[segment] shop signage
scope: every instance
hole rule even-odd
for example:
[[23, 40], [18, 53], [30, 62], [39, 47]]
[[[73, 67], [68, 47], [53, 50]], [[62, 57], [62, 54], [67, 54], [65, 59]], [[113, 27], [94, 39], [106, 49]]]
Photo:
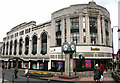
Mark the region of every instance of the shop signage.
[[85, 60], [85, 68], [91, 68], [91, 60]]
[[89, 9], [86, 11], [93, 13], [99, 13], [99, 11], [95, 9]]
[[76, 68], [76, 60], [73, 60], [73, 68]]
[[95, 48], [91, 47], [91, 51], [100, 51], [100, 48]]

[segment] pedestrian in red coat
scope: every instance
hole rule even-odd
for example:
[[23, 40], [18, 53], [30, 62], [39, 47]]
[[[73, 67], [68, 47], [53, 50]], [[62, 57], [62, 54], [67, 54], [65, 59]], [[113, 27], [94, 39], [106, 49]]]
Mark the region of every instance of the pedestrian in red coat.
[[104, 73], [105, 69], [104, 67], [101, 63], [100, 66], [99, 66], [101, 70], [101, 74], [103, 77], [103, 71]]

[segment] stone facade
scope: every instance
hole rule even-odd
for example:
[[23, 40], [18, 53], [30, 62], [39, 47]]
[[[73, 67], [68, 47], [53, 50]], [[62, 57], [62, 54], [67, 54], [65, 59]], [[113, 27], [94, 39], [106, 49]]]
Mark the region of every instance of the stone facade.
[[[7, 31], [7, 36], [2, 40], [4, 41], [3, 46], [3, 53], [2, 57], [4, 62], [7, 64], [8, 60], [11, 64], [11, 67], [15, 67], [17, 65], [11, 60], [15, 57], [18, 57], [23, 60], [21, 61], [18, 60], [18, 66], [22, 68], [26, 68], [27, 67], [31, 69], [42, 69], [42, 66], [44, 70], [56, 69], [54, 70], [59, 69], [59, 62], [62, 62], [62, 65], [64, 65], [65, 56], [64, 53], [61, 53], [61, 47], [62, 43], [66, 41], [68, 42], [72, 42], [76, 43], [76, 53], [74, 53], [73, 59], [74, 59], [79, 62], [79, 55], [83, 55], [85, 58], [85, 60], [91, 60], [92, 67], [91, 65], [92, 69], [95, 63], [99, 63], [100, 64], [102, 59], [103, 60], [108, 60], [108, 65], [112, 58], [112, 45], [111, 30], [111, 26], [110, 15], [106, 8], [103, 7], [98, 5], [94, 2], [92, 1], [87, 4], [83, 4], [71, 5], [70, 7], [64, 8], [55, 12], [53, 12], [51, 17], [51, 21], [43, 24], [38, 25], [37, 26], [35, 21], [32, 21], [28, 23], [23, 23], [13, 28], [8, 32]], [[13, 43], [16, 39], [17, 40], [17, 44]], [[9, 54], [11, 49], [12, 49], [12, 53], [10, 54]], [[9, 43], [12, 41], [12, 44]], [[28, 42], [30, 43], [25, 43]], [[25, 66], [28, 65], [30, 66]], [[82, 67], [77, 67], [80, 68]], [[105, 65], [105, 61], [104, 62]]]

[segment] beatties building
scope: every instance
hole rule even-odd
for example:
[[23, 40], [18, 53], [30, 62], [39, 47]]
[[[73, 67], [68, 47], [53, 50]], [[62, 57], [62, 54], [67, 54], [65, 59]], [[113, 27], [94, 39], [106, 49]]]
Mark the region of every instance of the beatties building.
[[[73, 58], [76, 64], [77, 69], [80, 70], [82, 67], [87, 68], [87, 66], [89, 66], [89, 69], [93, 69], [95, 64], [98, 63], [102, 63], [108, 65], [112, 60], [112, 43], [111, 30], [111, 26], [110, 15], [106, 8], [103, 7], [96, 4], [96, 3], [92, 1], [87, 4], [82, 4], [72, 5], [69, 7], [53, 12], [51, 17], [51, 21], [38, 25], [37, 26], [35, 21], [32, 21], [28, 23], [25, 22], [13, 28], [8, 32], [7, 33], [7, 37], [4, 38], [3, 48], [2, 59], [5, 65], [13, 67], [18, 66], [16, 67], [23, 68], [37, 69], [48, 70], [55, 70], [59, 69], [59, 66], [63, 65], [63, 69], [65, 67], [64, 62], [64, 53], [61, 52], [61, 47], [62, 43], [66, 41], [69, 42], [74, 42], [76, 45], [76, 54], [75, 52]], [[80, 58], [81, 54], [83, 56], [85, 60], [81, 63], [82, 60]], [[89, 65], [86, 63], [88, 61]]]

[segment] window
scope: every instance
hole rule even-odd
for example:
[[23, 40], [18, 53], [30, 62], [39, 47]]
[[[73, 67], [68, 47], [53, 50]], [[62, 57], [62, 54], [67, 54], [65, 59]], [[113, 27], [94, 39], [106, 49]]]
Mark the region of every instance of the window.
[[18, 35], [18, 33], [15, 33], [15, 37], [19, 36]]
[[12, 33], [11, 38], [13, 38], [13, 34]]
[[15, 40], [14, 43], [14, 55], [16, 55], [17, 49], [16, 51], [17, 47], [17, 40]]
[[90, 33], [90, 42], [93, 44], [97, 44], [98, 39], [97, 28], [97, 18], [90, 17], [89, 20]]
[[5, 42], [3, 45], [3, 55], [5, 55]]
[[20, 30], [19, 35], [24, 35], [24, 30], [22, 31], [21, 32]]
[[25, 29], [25, 34], [29, 33], [30, 31], [30, 27], [29, 29]]
[[101, 40], [103, 44], [103, 34], [102, 23], [102, 17], [101, 20]]
[[41, 35], [41, 54], [45, 55], [46, 53], [47, 55], [47, 36], [45, 32]]
[[25, 54], [28, 55], [29, 51], [29, 37], [26, 37], [25, 40]]
[[61, 21], [57, 21], [56, 24], [56, 44], [57, 46], [61, 46]]
[[105, 21], [105, 28], [106, 40], [106, 45], [110, 45], [109, 40], [109, 32], [108, 25], [108, 21]]
[[7, 41], [6, 48], [6, 55], [8, 55], [8, 49], [9, 43]]
[[11, 40], [10, 45], [10, 53], [8, 54], [12, 55], [12, 46], [13, 42]]
[[86, 32], [85, 27], [86, 29], [85, 22], [85, 17], [83, 17], [83, 33], [84, 39], [84, 43], [86, 43]]
[[23, 40], [22, 37], [19, 41], [19, 55], [23, 54], [22, 53], [22, 48], [23, 44]]
[[66, 19], [64, 20], [65, 24], [65, 43], [67, 40], [67, 30], [66, 23]]
[[80, 43], [79, 36], [79, 18], [77, 17], [78, 18], [73, 18], [69, 19], [71, 20], [71, 42], [75, 42], [73, 43], [78, 44]]
[[37, 36], [35, 34], [32, 39], [32, 53], [33, 55], [37, 54]]

